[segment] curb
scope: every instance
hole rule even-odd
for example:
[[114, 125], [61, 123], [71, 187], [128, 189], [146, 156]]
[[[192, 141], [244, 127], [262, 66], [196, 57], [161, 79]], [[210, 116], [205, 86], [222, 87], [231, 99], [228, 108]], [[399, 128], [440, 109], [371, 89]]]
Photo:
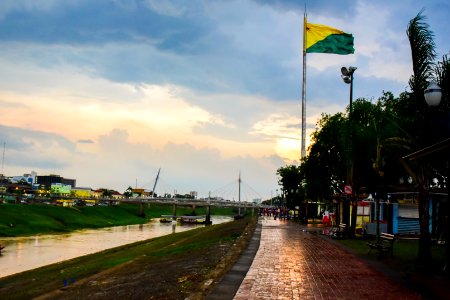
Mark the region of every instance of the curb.
[[261, 220], [258, 220], [258, 223], [253, 234], [248, 246], [246, 250], [244, 250], [236, 262], [230, 270], [224, 277], [221, 281], [217, 283], [210, 293], [204, 299], [211, 300], [224, 300], [233, 299], [240, 286], [246, 275], [250, 267], [259, 248], [262, 228]]

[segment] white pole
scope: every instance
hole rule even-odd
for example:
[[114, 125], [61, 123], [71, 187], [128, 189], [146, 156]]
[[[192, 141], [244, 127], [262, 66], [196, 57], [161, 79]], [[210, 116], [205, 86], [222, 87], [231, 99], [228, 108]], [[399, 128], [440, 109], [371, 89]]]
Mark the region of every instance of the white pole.
[[303, 74], [302, 95], [302, 125], [301, 146], [301, 159], [304, 159], [306, 156], [305, 144], [306, 128], [306, 28], [307, 20], [306, 7], [305, 10], [304, 16], [303, 33]]

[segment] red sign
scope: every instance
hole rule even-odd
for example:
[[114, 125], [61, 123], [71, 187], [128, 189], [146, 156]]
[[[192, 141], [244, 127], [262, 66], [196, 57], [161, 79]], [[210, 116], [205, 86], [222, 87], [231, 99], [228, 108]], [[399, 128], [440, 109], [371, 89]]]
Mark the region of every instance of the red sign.
[[352, 187], [349, 185], [345, 185], [344, 188], [344, 193], [348, 195], [352, 195]]

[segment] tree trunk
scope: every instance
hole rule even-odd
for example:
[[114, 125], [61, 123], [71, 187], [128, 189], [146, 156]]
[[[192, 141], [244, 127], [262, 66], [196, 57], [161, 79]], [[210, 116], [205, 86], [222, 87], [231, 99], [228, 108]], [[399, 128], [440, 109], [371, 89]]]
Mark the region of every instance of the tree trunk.
[[144, 204], [141, 200], [139, 211], [139, 216], [141, 217], [145, 217]]
[[450, 178], [449, 162], [447, 159], [447, 179], [446, 183], [447, 189], [447, 201], [445, 204], [445, 220], [444, 224], [445, 236], [445, 261], [444, 270], [446, 274], [450, 274], [450, 185], [447, 183]]
[[349, 235], [351, 238], [355, 237], [356, 226], [357, 218], [357, 197], [352, 197], [351, 201], [352, 207], [351, 219], [351, 223]]
[[428, 180], [425, 178], [423, 170], [419, 177], [420, 178], [419, 182], [419, 213], [420, 235], [419, 242], [418, 261], [426, 266], [430, 264], [428, 264], [431, 260], [431, 237], [429, 227], [429, 221], [430, 217], [429, 210], [429, 197]]

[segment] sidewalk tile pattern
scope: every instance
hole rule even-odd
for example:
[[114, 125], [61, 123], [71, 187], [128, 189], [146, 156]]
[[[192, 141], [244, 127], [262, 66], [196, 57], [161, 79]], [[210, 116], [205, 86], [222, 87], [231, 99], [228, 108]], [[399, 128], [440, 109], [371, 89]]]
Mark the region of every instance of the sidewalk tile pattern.
[[419, 295], [411, 292], [369, 266], [352, 254], [314, 234], [306, 231], [297, 224], [290, 222], [266, 219], [263, 220], [260, 247], [248, 272], [234, 298], [236, 300], [259, 299], [359, 299], [422, 299]]

